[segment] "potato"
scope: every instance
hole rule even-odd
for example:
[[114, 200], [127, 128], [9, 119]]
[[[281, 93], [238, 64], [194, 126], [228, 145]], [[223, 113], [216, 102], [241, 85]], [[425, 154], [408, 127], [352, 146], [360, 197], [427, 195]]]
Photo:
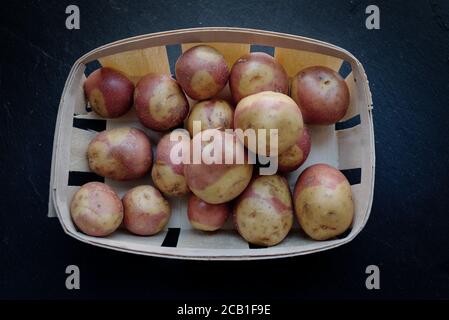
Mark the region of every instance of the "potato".
[[[257, 146], [248, 142], [248, 139], [244, 139], [245, 146], [253, 152], [264, 155], [276, 156], [286, 151], [295, 144], [297, 137], [301, 135], [303, 130], [303, 122], [300, 110], [294, 101], [286, 95], [279, 93], [269, 91], [265, 91], [246, 97], [239, 102], [234, 113], [234, 127], [244, 130], [251, 129], [256, 130], [256, 140]], [[257, 130], [266, 128], [266, 148], [261, 147], [258, 151], [260, 143]], [[278, 129], [278, 148], [276, 149], [270, 139], [270, 129]]]
[[229, 74], [229, 70], [226, 62], [223, 56], [215, 49], [209, 46], [203, 45], [199, 45], [189, 49], [182, 54], [177, 61], [175, 67], [176, 78], [179, 83], [188, 96], [195, 100], [204, 100], [212, 97], [219, 93], [225, 86], [228, 80]]
[[227, 219], [230, 214], [230, 209], [228, 203], [218, 204], [211, 204], [207, 203], [194, 195], [191, 195], [189, 199], [188, 206], [188, 217], [191, 224], [195, 229], [205, 231], [215, 231], [219, 229], [223, 226]]
[[[191, 156], [190, 163], [184, 165], [184, 173], [190, 190], [199, 198], [211, 204], [218, 204], [227, 202], [238, 196], [246, 187], [251, 179], [253, 169], [253, 165], [248, 163], [243, 145], [237, 140], [234, 134], [224, 132], [217, 129], [209, 129], [195, 135], [191, 143], [191, 150], [192, 156], [196, 144], [200, 146], [201, 154], [205, 155], [212, 154], [211, 150], [214, 150], [213, 154], [222, 157], [221, 161], [204, 161], [204, 158], [200, 158], [201, 163], [194, 163]], [[226, 155], [231, 159], [226, 163]], [[203, 143], [201, 142], [202, 136], [205, 137]]]
[[179, 144], [186, 144], [186, 149], [190, 148], [190, 138], [188, 132], [183, 129], [178, 131], [185, 135], [185, 140], [177, 141], [170, 141], [170, 134], [164, 135], [160, 140], [157, 146], [155, 161], [151, 173], [153, 181], [156, 187], [165, 194], [172, 196], [180, 196], [188, 193], [189, 189], [184, 174], [184, 167], [183, 163], [175, 164], [171, 159], [170, 155], [172, 148]]
[[96, 70], [89, 75], [84, 83], [84, 92], [93, 110], [102, 117], [107, 118], [117, 118], [129, 111], [133, 103], [134, 84], [122, 73], [113, 69], [104, 67]]
[[183, 123], [189, 112], [189, 105], [186, 97], [177, 82], [168, 75], [162, 74], [148, 74], [140, 79], [136, 86], [134, 97], [134, 102], [138, 118], [144, 126], [157, 131], [164, 131], [175, 127]]
[[237, 200], [234, 210], [234, 221], [240, 235], [247, 241], [256, 245], [271, 246], [278, 244], [286, 237], [292, 226], [293, 222], [293, 212], [291, 195], [286, 178], [277, 175], [270, 176], [260, 176], [254, 179], [242, 195]]
[[201, 121], [201, 131], [208, 129], [228, 129], [233, 128], [233, 123], [234, 111], [230, 104], [224, 100], [217, 99], [213, 99], [200, 102], [193, 106], [187, 121], [187, 128], [192, 138], [197, 132], [194, 133], [194, 121]]
[[297, 181], [294, 192], [294, 203], [296, 215], [301, 226], [307, 235], [316, 240], [326, 240], [339, 235], [346, 231], [350, 226], [352, 222], [354, 214], [354, 205], [352, 195], [351, 187], [345, 176], [338, 170], [326, 164], [316, 164], [307, 168], [300, 176]]
[[232, 68], [229, 82], [232, 95], [236, 104], [243, 98], [256, 93], [264, 91], [270, 91], [279, 92], [284, 94], [288, 94], [289, 84], [287, 73], [279, 62], [271, 56], [265, 53], [259, 52], [252, 53], [249, 53], [239, 58]]
[[278, 156], [278, 168], [280, 172], [290, 172], [294, 171], [300, 167], [306, 160], [310, 152], [311, 146], [311, 140], [309, 132], [305, 126], [303, 132], [297, 139], [296, 143], [286, 151]]
[[168, 202], [157, 189], [149, 185], [143, 185], [130, 189], [122, 199], [124, 208], [124, 224], [127, 230], [135, 234], [144, 236], [153, 235], [161, 231], [165, 227], [169, 220], [171, 213], [171, 209]]
[[113, 189], [104, 183], [96, 182], [89, 182], [81, 187], [74, 195], [71, 202], [70, 209], [71, 216], [74, 223], [79, 229], [87, 235], [101, 237], [106, 236], [114, 232], [121, 224], [123, 217], [123, 207], [119, 197]]
[[336, 123], [344, 117], [348, 109], [350, 98], [349, 90], [347, 85], [343, 78], [335, 71], [326, 67], [320, 66], [314, 66], [302, 70], [292, 79], [291, 95], [301, 110], [305, 123], [309, 124], [324, 125], [328, 125]]
[[150, 168], [152, 163], [152, 155], [151, 144], [148, 138], [144, 132], [138, 129], [129, 127], [123, 127], [104, 131], [98, 134], [90, 143], [87, 151], [88, 163], [91, 170], [101, 176], [115, 180], [129, 180], [138, 178], [144, 176]]

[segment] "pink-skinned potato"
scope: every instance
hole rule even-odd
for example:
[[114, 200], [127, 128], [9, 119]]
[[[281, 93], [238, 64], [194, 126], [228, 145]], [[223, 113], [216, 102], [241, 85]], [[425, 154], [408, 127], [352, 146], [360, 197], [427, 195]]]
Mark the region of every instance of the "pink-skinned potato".
[[136, 86], [134, 97], [134, 103], [137, 115], [141, 123], [148, 128], [158, 131], [164, 131], [175, 127], [183, 123], [189, 112], [189, 105], [186, 97], [177, 82], [168, 75], [162, 74], [148, 74], [140, 79]]
[[91, 170], [101, 176], [115, 180], [129, 180], [139, 178], [145, 175], [150, 169], [152, 162], [152, 157], [151, 142], [143, 131], [135, 128], [127, 127], [121, 127], [100, 132], [89, 144], [87, 152], [88, 163]]
[[284, 94], [288, 94], [289, 84], [287, 73], [279, 62], [271, 56], [262, 52], [256, 52], [252, 53], [249, 53], [238, 59], [232, 68], [229, 82], [232, 95], [235, 103], [238, 103], [240, 100], [249, 95], [264, 91], [268, 91], [279, 92]]
[[91, 236], [102, 237], [106, 236], [114, 232], [121, 224], [123, 217], [123, 207], [119, 197], [113, 189], [104, 183], [96, 182], [90, 182], [82, 186], [73, 196], [70, 206], [70, 211], [72, 219], [75, 225], [84, 233]]
[[189, 199], [188, 206], [188, 217], [191, 224], [195, 229], [203, 231], [215, 231], [223, 227], [231, 211], [228, 203], [218, 204], [210, 204], [202, 200], [194, 195], [191, 195]]
[[171, 209], [168, 202], [157, 189], [149, 185], [143, 185], [130, 189], [122, 199], [124, 208], [124, 225], [128, 231], [138, 235], [145, 236], [153, 235], [158, 233], [165, 227], [169, 220], [171, 215]]
[[194, 132], [194, 121], [197, 121], [201, 123], [200, 130], [203, 131], [207, 129], [219, 129], [223, 130], [233, 128], [234, 111], [230, 104], [224, 100], [218, 99], [214, 99], [210, 100], [206, 100], [198, 103], [194, 105], [191, 111], [187, 121], [187, 129], [192, 137], [198, 132]]
[[175, 67], [176, 78], [179, 83], [188, 96], [195, 100], [203, 100], [208, 99], [218, 94], [225, 86], [229, 77], [229, 70], [226, 62], [222, 54], [212, 47], [204, 45], [199, 45], [189, 49], [182, 54], [177, 61]]
[[[235, 198], [242, 193], [252, 178], [253, 165], [249, 163], [244, 147], [233, 134], [216, 129], [209, 129], [195, 135], [191, 142], [191, 151], [189, 163], [184, 165], [184, 172], [188, 186], [195, 195], [206, 202], [212, 204], [218, 204], [227, 202]], [[199, 150], [201, 157], [196, 162], [193, 154], [195, 152], [195, 145], [200, 146]], [[203, 155], [212, 155], [217, 156], [216, 160], [204, 158]]]
[[129, 80], [125, 74], [111, 68], [103, 67], [96, 70], [89, 75], [84, 83], [84, 92], [93, 110], [102, 117], [107, 118], [116, 118], [121, 116], [128, 112], [132, 106], [133, 102], [134, 85], [131, 80]]
[[345, 232], [351, 225], [354, 215], [354, 206], [352, 195], [351, 187], [345, 176], [337, 169], [326, 164], [316, 164], [307, 168], [298, 178], [294, 191], [294, 203], [296, 215], [300, 225], [307, 235], [316, 240], [326, 240], [337, 236]]
[[335, 71], [326, 67], [320, 66], [314, 66], [302, 70], [292, 78], [291, 92], [291, 96], [298, 105], [301, 110], [305, 123], [319, 125], [330, 125], [336, 123], [344, 117], [348, 109], [350, 98], [349, 88], [343, 78]]
[[248, 187], [243, 194], [239, 196], [234, 207], [234, 222], [239, 233], [245, 240], [253, 244], [264, 246], [272, 246], [278, 244], [286, 237], [292, 226], [293, 222], [293, 214], [292, 199], [286, 178], [277, 175], [260, 176], [253, 179]]
[[183, 147], [178, 144], [184, 144], [186, 149], [190, 149], [190, 138], [188, 132], [183, 129], [180, 130], [176, 130], [180, 133], [184, 135], [184, 139], [171, 141], [170, 137], [170, 133], [163, 136], [160, 140], [157, 146], [155, 159], [151, 173], [153, 181], [156, 187], [165, 194], [172, 196], [180, 196], [188, 193], [189, 189], [184, 174], [184, 163], [176, 163], [171, 157], [171, 153], [174, 147]]
[[[256, 131], [255, 136], [256, 144], [252, 143], [248, 138], [244, 139], [245, 146], [253, 152], [262, 155], [277, 156], [288, 150], [297, 140], [298, 136], [302, 135], [303, 127], [303, 121], [301, 113], [296, 103], [288, 96], [284, 94], [270, 91], [265, 91], [243, 98], [237, 105], [234, 115], [234, 128], [243, 130], [252, 129]], [[259, 140], [258, 129], [265, 129], [265, 149]], [[277, 129], [277, 146], [271, 141], [270, 134], [270, 129]], [[272, 138], [276, 138], [275, 134]]]
[[305, 126], [303, 132], [298, 138], [295, 144], [284, 152], [278, 156], [278, 167], [279, 171], [285, 173], [294, 171], [300, 167], [306, 160], [310, 152], [311, 148], [311, 140], [310, 136], [309, 131]]

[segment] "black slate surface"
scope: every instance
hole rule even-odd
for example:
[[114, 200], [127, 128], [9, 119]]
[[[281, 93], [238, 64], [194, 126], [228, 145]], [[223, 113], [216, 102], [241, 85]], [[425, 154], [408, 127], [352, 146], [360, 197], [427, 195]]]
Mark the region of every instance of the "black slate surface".
[[[26, 1], [3, 4], [0, 14], [1, 63], [0, 172], [2, 191], [0, 198], [0, 298], [152, 298], [156, 299], [231, 298], [418, 298], [449, 298], [449, 3], [445, 1], [251, 1], [146, 1]], [[170, 260], [138, 256], [101, 249], [81, 243], [65, 235], [57, 219], [46, 218], [52, 142], [58, 105], [64, 82], [75, 59], [97, 46], [134, 35], [196, 26], [232, 26], [264, 29], [302, 35], [330, 42], [349, 50], [364, 64], [373, 94], [376, 149], [376, 183], [371, 217], [365, 229], [353, 242], [338, 249], [308, 256], [278, 260], [247, 262], [197, 262]], [[70, 4], [78, 4], [81, 11], [81, 30], [70, 31], [65, 28], [65, 7]], [[74, 263], [81, 268], [81, 289], [69, 291], [65, 287], [65, 267]], [[381, 290], [365, 289], [365, 267], [371, 264], [379, 265], [381, 274]], [[380, 7], [381, 30], [365, 29], [365, 7], [374, 3]]]

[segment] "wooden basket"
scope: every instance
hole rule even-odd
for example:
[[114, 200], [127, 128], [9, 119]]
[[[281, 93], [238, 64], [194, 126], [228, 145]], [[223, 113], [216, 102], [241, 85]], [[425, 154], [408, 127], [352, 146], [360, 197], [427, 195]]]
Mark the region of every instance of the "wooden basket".
[[[367, 77], [361, 64], [352, 54], [338, 47], [324, 42], [297, 36], [257, 30], [234, 28], [197, 28], [163, 32], [139, 36], [115, 42], [93, 50], [76, 61], [71, 70], [64, 88], [59, 108], [55, 133], [50, 188], [50, 212], [54, 208], [65, 232], [75, 238], [92, 245], [139, 254], [183, 259], [226, 260], [242, 260], [276, 258], [307, 254], [334, 248], [350, 241], [362, 230], [369, 217], [373, 197], [374, 181], [374, 139], [372, 117], [372, 102]], [[292, 189], [301, 170], [313, 163], [324, 162], [339, 168], [348, 178], [351, 184], [355, 206], [355, 216], [352, 227], [346, 234], [330, 241], [314, 241], [306, 237], [296, 224], [283, 242], [276, 246], [267, 248], [255, 247], [247, 243], [238, 235], [229, 222], [222, 231], [211, 234], [206, 234], [192, 229], [188, 221], [186, 211], [186, 198], [170, 199], [172, 207], [172, 216], [166, 230], [154, 236], [148, 237], [135, 236], [122, 229], [105, 238], [90, 237], [78, 231], [70, 218], [69, 206], [72, 196], [83, 183], [96, 180], [103, 181], [114, 188], [121, 196], [131, 187], [141, 184], [152, 184], [150, 175], [137, 181], [119, 182], [101, 178], [89, 172], [85, 154], [89, 141], [98, 131], [128, 125], [144, 129], [155, 146], [160, 135], [142, 127], [139, 123], [133, 111], [118, 119], [104, 120], [89, 110], [83, 91], [86, 65], [96, 60], [102, 65], [122, 70], [135, 80], [150, 72], [174, 74], [173, 66], [178, 54], [197, 43], [206, 43], [218, 49], [231, 65], [242, 55], [250, 51], [253, 45], [273, 47], [275, 56], [291, 77], [302, 68], [313, 65], [323, 65], [339, 71], [345, 60], [352, 70], [346, 77], [351, 96], [350, 106], [345, 118], [334, 126], [311, 126], [312, 151], [306, 163], [288, 178]], [[179, 50], [176, 56], [167, 54]]]

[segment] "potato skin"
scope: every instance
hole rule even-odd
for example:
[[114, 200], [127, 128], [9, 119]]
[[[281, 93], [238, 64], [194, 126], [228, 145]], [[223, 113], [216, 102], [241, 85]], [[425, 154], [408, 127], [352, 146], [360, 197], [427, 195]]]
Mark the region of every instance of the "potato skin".
[[134, 97], [134, 103], [137, 115], [143, 125], [151, 129], [158, 131], [164, 131], [175, 127], [181, 124], [187, 116], [189, 111], [189, 105], [186, 97], [177, 82], [168, 75], [162, 74], [148, 74], [140, 79], [136, 86]]
[[169, 220], [171, 213], [171, 209], [168, 201], [164, 199], [160, 192], [155, 188], [149, 185], [144, 185], [133, 188], [127, 192], [123, 198], [124, 214], [124, 224], [127, 230], [135, 234], [144, 236], [153, 235], [161, 231], [165, 227]]
[[277, 175], [270, 176], [260, 176], [254, 179], [242, 195], [238, 199], [234, 208], [234, 221], [238, 231], [245, 240], [256, 245], [271, 246], [278, 244], [286, 237], [292, 226], [293, 222], [293, 212], [291, 195], [286, 178]]
[[[203, 161], [199, 164], [190, 163], [184, 165], [184, 173], [190, 190], [198, 197], [208, 203], [213, 204], [218, 204], [227, 202], [237, 197], [246, 187], [252, 178], [253, 165], [248, 163], [247, 158], [243, 164], [237, 164], [238, 155], [246, 155], [243, 145], [237, 140], [235, 135], [221, 131], [217, 129], [208, 129], [201, 133], [202, 134], [209, 134], [213, 137], [213, 141], [207, 141], [202, 144], [201, 151], [204, 152], [205, 148], [209, 148], [212, 143], [221, 141], [222, 147], [222, 159], [225, 159], [225, 154], [229, 154], [233, 153], [234, 156], [230, 164], [215, 164], [217, 163], [208, 164]], [[200, 132], [192, 139], [191, 146], [191, 150], [193, 150], [193, 145], [200, 137]]]
[[191, 111], [187, 121], [187, 128], [192, 138], [195, 133], [193, 131], [193, 121], [201, 121], [201, 131], [208, 129], [221, 129], [221, 130], [233, 128], [234, 111], [230, 104], [227, 101], [219, 99], [213, 99], [200, 102], [194, 105]]
[[300, 225], [307, 235], [316, 240], [326, 240], [339, 235], [346, 231], [350, 226], [352, 222], [354, 214], [354, 206], [352, 195], [351, 187], [345, 176], [338, 170], [326, 164], [316, 164], [307, 168], [299, 177], [294, 190], [294, 201], [295, 211]]
[[89, 75], [84, 83], [84, 92], [93, 110], [102, 117], [107, 118], [117, 118], [129, 111], [133, 103], [134, 84], [122, 73], [111, 68], [103, 67], [96, 70]]
[[343, 78], [335, 71], [326, 67], [320, 66], [314, 66], [301, 70], [292, 80], [291, 95], [301, 110], [305, 123], [309, 124], [324, 125], [328, 125], [336, 123], [344, 117], [348, 109], [350, 98], [349, 90], [347, 85]]
[[72, 219], [76, 226], [84, 233], [91, 236], [102, 237], [106, 236], [114, 232], [121, 224], [123, 217], [123, 207], [119, 197], [115, 191], [110, 187], [103, 183], [97, 182], [91, 182], [83, 185], [74, 195], [70, 205], [70, 211]]
[[[259, 152], [254, 147], [249, 145], [247, 139], [245, 139], [245, 146], [255, 153], [274, 156], [281, 154], [294, 145], [297, 139], [302, 133], [304, 124], [300, 110], [294, 101], [286, 95], [280, 93], [268, 91], [264, 91], [247, 97], [240, 101], [237, 106], [234, 115], [234, 127], [244, 131], [249, 128], [256, 129], [267, 129], [266, 134], [266, 150]], [[277, 154], [270, 154], [270, 142], [269, 129], [278, 129], [278, 145]]]
[[155, 161], [151, 173], [153, 181], [156, 187], [165, 194], [172, 196], [180, 196], [186, 194], [190, 191], [187, 184], [184, 174], [184, 163], [174, 164], [170, 158], [170, 153], [173, 147], [177, 146], [180, 143], [185, 143], [187, 150], [190, 146], [190, 138], [188, 135], [187, 131], [184, 130], [186, 137], [186, 141], [170, 141], [170, 134], [167, 134], [162, 137], [157, 145]]
[[141, 177], [147, 173], [151, 166], [152, 162], [152, 157], [151, 144], [148, 138], [144, 132], [138, 129], [129, 127], [123, 127], [101, 132], [90, 142], [87, 152], [88, 163], [91, 170], [101, 176], [115, 180], [129, 180]]
[[299, 136], [295, 144], [286, 151], [278, 156], [278, 171], [285, 173], [294, 171], [300, 167], [306, 160], [310, 152], [311, 148], [311, 140], [308, 128], [304, 127], [303, 134]]
[[215, 231], [222, 228], [227, 219], [230, 214], [230, 209], [228, 203], [218, 204], [210, 204], [202, 200], [195, 195], [191, 195], [189, 199], [188, 206], [188, 217], [191, 224], [195, 229], [203, 231]]
[[189, 49], [182, 54], [177, 61], [175, 67], [176, 78], [179, 83], [188, 96], [195, 100], [203, 100], [211, 98], [220, 92], [225, 86], [229, 77], [229, 70], [226, 62], [222, 54], [212, 47], [204, 45], [199, 45]]
[[274, 57], [262, 52], [256, 52], [252, 53], [249, 53], [239, 58], [232, 68], [229, 82], [232, 95], [235, 103], [237, 103], [243, 98], [256, 93], [264, 91], [268, 91], [279, 92], [284, 94], [288, 94], [289, 84], [287, 73], [279, 62]]

